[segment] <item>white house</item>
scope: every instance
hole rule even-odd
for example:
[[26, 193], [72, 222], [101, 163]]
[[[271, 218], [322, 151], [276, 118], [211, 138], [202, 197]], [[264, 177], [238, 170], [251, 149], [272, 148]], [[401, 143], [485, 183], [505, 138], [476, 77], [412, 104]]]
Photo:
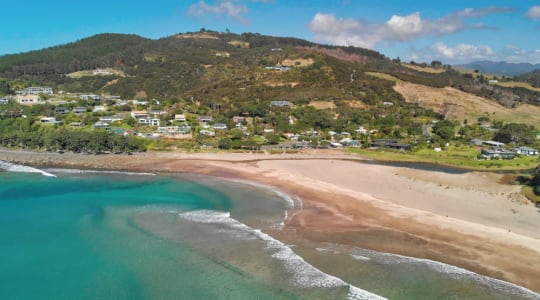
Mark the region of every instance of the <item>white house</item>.
[[72, 110], [73, 113], [75, 114], [79, 114], [86, 113], [87, 111], [86, 107], [74, 107]]
[[50, 87], [30, 87], [26, 88], [24, 90], [16, 91], [16, 95], [38, 95], [40, 94], [53, 95], [53, 89]]
[[98, 101], [102, 98], [98, 95], [92, 94], [83, 94], [79, 96], [79, 99], [84, 100], [91, 100]]
[[138, 119], [139, 124], [143, 125], [152, 126], [160, 126], [160, 119], [158, 118], [142, 118]]
[[107, 110], [105, 106], [95, 106], [93, 110], [93, 112], [105, 112]]
[[40, 118], [40, 122], [46, 124], [58, 124], [62, 123], [62, 121], [58, 121], [53, 117], [42, 117], [44, 118]]
[[175, 121], [185, 122], [186, 120], [186, 118], [184, 114], [175, 114], [174, 118], [174, 122]]
[[200, 133], [201, 135], [214, 137], [215, 136], [215, 132], [207, 130], [201, 130]]
[[518, 147], [514, 148], [514, 151], [519, 154], [529, 156], [536, 156], [539, 154], [538, 150], [533, 148], [522, 146], [520, 147]]
[[6, 98], [0, 98], [0, 104], [8, 104], [9, 102], [10, 101]]
[[213, 127], [215, 131], [216, 130], [225, 130], [227, 129], [227, 125], [223, 123], [215, 123]]

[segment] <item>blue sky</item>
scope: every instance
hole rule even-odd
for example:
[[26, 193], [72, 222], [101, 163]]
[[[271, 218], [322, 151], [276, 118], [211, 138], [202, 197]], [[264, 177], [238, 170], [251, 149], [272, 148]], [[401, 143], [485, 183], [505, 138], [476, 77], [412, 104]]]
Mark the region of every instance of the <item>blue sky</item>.
[[0, 55], [39, 49], [70, 42], [99, 33], [129, 33], [151, 38], [158, 38], [182, 32], [195, 31], [203, 28], [221, 31], [229, 30], [236, 33], [249, 32], [280, 36], [291, 36], [327, 44], [358, 46], [376, 50], [391, 58], [399, 57], [404, 61], [429, 62], [436, 59], [451, 64], [485, 59], [499, 61], [540, 63], [540, 1], [458, 0], [447, 1], [347, 0], [300, 0], [296, 1], [276, 0], [180, 0], [126, 1], [122, 0], [64, 1], [31, 1], [10, 1], [2, 4], [2, 25], [0, 29]]

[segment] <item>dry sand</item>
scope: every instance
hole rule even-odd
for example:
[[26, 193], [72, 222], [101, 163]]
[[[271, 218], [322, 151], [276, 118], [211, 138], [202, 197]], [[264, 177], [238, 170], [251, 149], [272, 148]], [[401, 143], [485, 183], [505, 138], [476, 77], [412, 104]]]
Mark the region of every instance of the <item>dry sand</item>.
[[519, 194], [519, 187], [499, 184], [500, 174], [473, 172], [458, 175], [363, 163], [360, 158], [338, 152], [315, 152], [287, 155], [203, 153], [198, 154], [176, 153], [151, 153], [131, 155], [106, 155], [102, 156], [4, 151], [0, 153], [0, 159], [28, 164], [100, 169], [116, 169], [161, 172], [190, 172], [230, 178], [241, 178], [272, 185], [302, 199], [303, 208], [287, 219], [287, 229], [295, 231], [296, 235], [312, 240], [342, 243], [370, 249], [436, 260], [465, 268], [482, 274], [512, 282], [540, 292], [540, 212]]

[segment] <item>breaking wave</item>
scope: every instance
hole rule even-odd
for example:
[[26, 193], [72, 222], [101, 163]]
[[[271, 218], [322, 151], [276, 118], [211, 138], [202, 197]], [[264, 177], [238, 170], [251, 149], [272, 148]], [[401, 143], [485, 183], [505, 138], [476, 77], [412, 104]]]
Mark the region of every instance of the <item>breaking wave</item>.
[[136, 176], [136, 175], [143, 176], [155, 176], [157, 175], [153, 173], [137, 172], [118, 171], [106, 170], [94, 170], [74, 169], [70, 169], [52, 168], [48, 168], [47, 171], [58, 173], [75, 174], [112, 174]]
[[361, 289], [351, 285], [339, 278], [325, 273], [308, 263], [300, 256], [295, 253], [291, 248], [280, 241], [261, 231], [250, 227], [230, 217], [230, 213], [207, 210], [200, 210], [188, 212], [178, 213], [178, 217], [191, 222], [203, 224], [214, 224], [221, 228], [225, 228], [233, 233], [236, 238], [241, 236], [248, 239], [260, 239], [266, 243], [266, 249], [271, 253], [271, 257], [283, 263], [284, 267], [292, 277], [292, 283], [296, 286], [304, 288], [327, 288], [348, 287], [348, 299], [386, 299], [380, 296]]
[[31, 173], [38, 173], [48, 177], [57, 177], [57, 176], [53, 174], [40, 169], [35, 168], [27, 166], [10, 163], [8, 162], [0, 161], [0, 168], [9, 172]]

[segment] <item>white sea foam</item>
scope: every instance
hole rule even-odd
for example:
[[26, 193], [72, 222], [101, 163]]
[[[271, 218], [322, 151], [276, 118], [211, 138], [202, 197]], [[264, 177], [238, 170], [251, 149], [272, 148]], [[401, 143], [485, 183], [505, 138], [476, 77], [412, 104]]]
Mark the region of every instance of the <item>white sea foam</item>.
[[304, 288], [322, 288], [345, 287], [349, 288], [348, 299], [386, 299], [380, 296], [350, 285], [339, 278], [325, 273], [308, 263], [288, 246], [265, 233], [257, 229], [254, 229], [230, 217], [230, 213], [205, 210], [187, 212], [177, 214], [181, 218], [193, 222], [204, 224], [214, 224], [222, 228], [227, 227], [232, 230], [244, 232], [248, 236], [254, 237], [264, 241], [268, 250], [273, 258], [282, 262], [286, 269], [292, 275], [292, 283], [297, 286]]
[[0, 169], [3, 169], [10, 172], [34, 173], [39, 173], [45, 176], [52, 177], [57, 177], [57, 176], [51, 173], [35, 168], [27, 166], [14, 164], [8, 162], [0, 161]]
[[72, 169], [50, 168], [45, 170], [52, 172], [58, 173], [75, 174], [87, 174], [87, 173], [91, 174], [95, 173], [100, 174], [109, 174], [130, 175], [149, 176], [153, 176], [157, 175], [153, 173], [135, 172], [116, 171], [108, 170], [93, 170], [73, 169]]
[[287, 208], [292, 209], [297, 208], [301, 208], [301, 201], [298, 197], [294, 197], [287, 194], [271, 186], [250, 181], [246, 180], [234, 179], [230, 179], [230, 181], [244, 184], [252, 186], [269, 191], [273, 193], [277, 196], [285, 201]]
[[409, 257], [395, 254], [385, 253], [364, 249], [356, 248], [351, 249], [351, 256], [354, 258], [359, 256], [367, 258], [377, 263], [384, 264], [413, 264], [425, 266], [434, 271], [446, 274], [452, 278], [462, 280], [473, 281], [499, 291], [503, 291], [509, 294], [531, 299], [540, 299], [540, 295], [526, 288], [509, 282], [481, 275], [465, 269], [432, 260], [419, 258]]

